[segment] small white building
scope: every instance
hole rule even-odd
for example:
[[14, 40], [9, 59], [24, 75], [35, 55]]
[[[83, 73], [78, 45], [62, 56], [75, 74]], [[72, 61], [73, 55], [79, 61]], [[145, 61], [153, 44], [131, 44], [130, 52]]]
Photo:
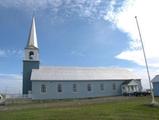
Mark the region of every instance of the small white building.
[[138, 82], [134, 80], [130, 80], [132, 81], [126, 81], [122, 84], [121, 88], [122, 90], [122, 94], [127, 93], [129, 94], [132, 93], [141, 91], [140, 87]]

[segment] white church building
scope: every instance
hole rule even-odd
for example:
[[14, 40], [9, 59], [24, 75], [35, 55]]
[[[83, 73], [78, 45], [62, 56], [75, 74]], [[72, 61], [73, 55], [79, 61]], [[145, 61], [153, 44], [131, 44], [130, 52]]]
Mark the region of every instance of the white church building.
[[31, 94], [32, 99], [55, 99], [78, 98], [100, 97], [105, 96], [119, 96], [123, 94], [123, 92], [130, 92], [141, 91], [142, 88], [141, 83], [141, 79], [126, 69], [120, 68], [115, 68], [93, 67], [50, 67], [52, 66], [46, 67], [40, 66], [39, 51], [38, 45], [37, 42], [37, 38], [35, 22], [35, 18], [33, 17], [31, 28], [27, 45], [25, 49], [25, 54], [23, 62], [23, 95]]

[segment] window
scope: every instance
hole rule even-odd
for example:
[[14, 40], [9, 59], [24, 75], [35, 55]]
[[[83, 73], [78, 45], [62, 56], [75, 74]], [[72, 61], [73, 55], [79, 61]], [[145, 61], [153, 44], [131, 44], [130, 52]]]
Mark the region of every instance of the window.
[[41, 93], [46, 93], [46, 85], [42, 84], [41, 87]]
[[73, 84], [73, 92], [77, 92], [77, 85], [75, 84]]
[[91, 91], [91, 84], [87, 84], [87, 91]]
[[62, 92], [62, 85], [60, 84], [58, 84], [57, 89], [58, 92]]
[[29, 53], [29, 59], [33, 59], [34, 53], [35, 52], [31, 51]]
[[100, 90], [103, 91], [104, 89], [104, 84], [102, 84], [104, 83], [100, 84]]
[[114, 91], [115, 89], [116, 91], [116, 84], [114, 82], [112, 86]]

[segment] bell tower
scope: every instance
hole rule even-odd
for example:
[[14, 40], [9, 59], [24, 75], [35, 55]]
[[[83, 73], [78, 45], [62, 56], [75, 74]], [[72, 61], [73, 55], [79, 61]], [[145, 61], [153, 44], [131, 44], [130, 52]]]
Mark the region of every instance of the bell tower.
[[23, 95], [27, 94], [32, 91], [31, 77], [32, 69], [39, 69], [39, 63], [40, 65], [39, 56], [39, 51], [37, 41], [36, 27], [35, 24], [35, 19], [33, 16], [32, 23], [30, 30], [30, 33], [28, 38], [28, 42], [26, 48], [24, 49], [25, 53], [23, 63]]

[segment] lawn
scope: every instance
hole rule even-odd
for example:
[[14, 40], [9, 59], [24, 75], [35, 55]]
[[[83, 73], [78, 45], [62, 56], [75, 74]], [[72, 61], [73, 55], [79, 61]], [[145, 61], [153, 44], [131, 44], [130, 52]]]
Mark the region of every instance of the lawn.
[[[122, 97], [116, 97], [112, 98], [106, 97], [108, 98], [89, 99], [85, 100], [75, 100], [45, 101], [36, 101], [28, 102], [20, 104], [21, 103], [15, 103], [0, 107], [0, 120], [159, 120], [159, 107], [152, 107], [147, 104], [151, 102], [150, 97], [130, 97], [126, 98]], [[159, 102], [159, 98], [155, 98], [158, 100]]]

